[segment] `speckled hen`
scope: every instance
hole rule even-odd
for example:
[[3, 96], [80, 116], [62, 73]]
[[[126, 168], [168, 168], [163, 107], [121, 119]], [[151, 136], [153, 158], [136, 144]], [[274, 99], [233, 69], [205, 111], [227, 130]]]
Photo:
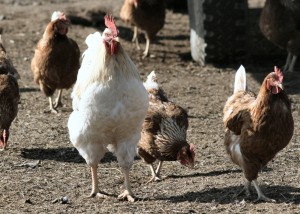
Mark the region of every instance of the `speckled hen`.
[[[188, 126], [188, 115], [185, 109], [173, 102], [169, 101], [163, 90], [158, 86], [155, 72], [153, 71], [148, 75], [147, 80], [144, 84], [149, 94], [150, 103], [146, 118], [143, 124], [143, 127], [141, 139], [138, 145], [138, 154], [150, 167], [152, 176], [149, 182], [153, 181], [160, 180], [159, 176], [163, 161], [178, 161], [183, 165], [193, 168], [195, 160], [195, 149], [193, 144], [188, 144], [186, 139]], [[156, 170], [154, 170], [153, 164], [156, 160], [160, 160]]]

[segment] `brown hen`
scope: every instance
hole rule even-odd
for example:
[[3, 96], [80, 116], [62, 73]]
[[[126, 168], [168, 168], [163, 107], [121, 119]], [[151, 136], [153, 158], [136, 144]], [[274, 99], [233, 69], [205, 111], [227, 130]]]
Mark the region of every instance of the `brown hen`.
[[20, 77], [17, 71], [14, 67], [6, 52], [6, 51], [2, 43], [1, 34], [0, 36], [0, 149], [6, 149], [8, 140], [10, 135], [10, 131], [9, 131], [11, 124], [17, 115], [18, 111], [18, 105], [20, 97], [19, 92], [19, 87], [16, 79]]
[[[69, 89], [76, 81], [78, 71], [80, 64], [80, 51], [77, 43], [73, 40], [67, 37], [68, 27], [70, 23], [62, 12], [56, 11], [52, 14], [51, 22], [47, 26], [42, 38], [40, 40], [37, 45], [34, 56], [31, 63], [31, 67], [33, 74], [35, 83], [39, 85], [42, 92], [49, 98], [50, 110], [52, 112], [57, 113], [56, 109], [61, 103], [62, 89]], [[52, 96], [57, 88], [59, 90], [58, 97], [53, 105]]]
[[265, 37], [276, 45], [283, 49], [287, 50], [288, 56], [284, 67], [284, 71], [293, 72], [294, 68], [297, 58], [300, 53], [300, 5], [299, 1], [287, 0], [266, 0], [265, 6], [262, 10], [259, 22], [259, 26], [262, 32]]
[[252, 181], [257, 192], [258, 196], [257, 200], [274, 201], [266, 197], [262, 192], [257, 182], [258, 172], [270, 161], [274, 158], [277, 153], [288, 145], [293, 135], [294, 125], [291, 109], [291, 104], [286, 93], [282, 87], [283, 76], [279, 69], [275, 68], [274, 72], [269, 73], [264, 80], [257, 96], [253, 93], [246, 90], [246, 75], [244, 67], [242, 65], [237, 72], [235, 79], [234, 92], [232, 96], [228, 98], [224, 108], [224, 115], [223, 120], [226, 128], [224, 144], [229, 155], [234, 163], [240, 166], [243, 171], [244, 175], [247, 180], [244, 189], [247, 195], [250, 195], [249, 188]]
[[142, 57], [148, 56], [150, 43], [155, 37], [158, 32], [163, 28], [165, 21], [165, 9], [166, 5], [165, 0], [125, 0], [120, 12], [120, 16], [122, 20], [134, 26], [134, 33], [132, 41], [136, 43], [138, 49], [140, 49], [138, 39], [138, 29], [141, 29], [145, 33], [146, 43], [146, 47]]

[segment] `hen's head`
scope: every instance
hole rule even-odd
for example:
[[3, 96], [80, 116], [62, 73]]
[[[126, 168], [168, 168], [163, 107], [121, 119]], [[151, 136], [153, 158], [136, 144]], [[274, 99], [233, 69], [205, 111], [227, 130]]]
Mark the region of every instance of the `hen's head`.
[[69, 20], [66, 17], [64, 13], [59, 11], [55, 11], [52, 15], [51, 20], [51, 22], [54, 22], [54, 28], [55, 32], [59, 33], [61, 35], [66, 35], [68, 32], [68, 28], [70, 24]]
[[190, 144], [190, 147], [186, 146], [183, 146], [179, 151], [177, 154], [177, 159], [181, 164], [190, 168], [192, 168], [194, 167], [195, 159], [195, 148], [193, 144]]
[[0, 129], [0, 150], [2, 150], [6, 148], [7, 147], [7, 143], [9, 135], [9, 132], [5, 129]]
[[277, 94], [282, 90], [283, 90], [282, 82], [283, 80], [283, 75], [281, 71], [275, 65], [274, 70], [274, 72], [271, 72], [268, 76], [267, 74], [266, 80], [265, 78], [267, 90], [271, 91], [273, 94]]
[[118, 35], [118, 31], [113, 18], [111, 15], [107, 15], [103, 18], [105, 19], [105, 24], [107, 28], [104, 31], [102, 36], [104, 45], [105, 45], [106, 49], [107, 52], [111, 55], [113, 55], [117, 53], [120, 45]]

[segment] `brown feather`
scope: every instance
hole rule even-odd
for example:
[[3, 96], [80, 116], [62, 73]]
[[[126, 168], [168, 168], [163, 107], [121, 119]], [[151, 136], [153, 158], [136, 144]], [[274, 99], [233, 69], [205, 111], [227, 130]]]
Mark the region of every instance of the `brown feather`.
[[[224, 124], [226, 128], [225, 139], [224, 144], [233, 162], [237, 164], [242, 168], [247, 180], [251, 181], [257, 178], [259, 170], [271, 160], [272, 160], [277, 153], [288, 145], [293, 135], [294, 125], [291, 109], [291, 105], [287, 95], [284, 90], [276, 94], [271, 93], [267, 88], [267, 81], [273, 79], [277, 80], [279, 77], [273, 72], [267, 76], [262, 84], [261, 88], [257, 97], [252, 93], [239, 91], [239, 92], [232, 95], [225, 104], [224, 111]], [[240, 151], [242, 155], [242, 159], [233, 149], [238, 143], [240, 146]], [[231, 113], [227, 114], [229, 110]]]
[[0, 140], [3, 141], [2, 137], [4, 129], [6, 132], [6, 141], [8, 141], [10, 133], [9, 131], [11, 124], [17, 115], [18, 111], [18, 104], [20, 99], [19, 88], [18, 83], [15, 77], [16, 73], [18, 75], [17, 70], [13, 66], [11, 62], [6, 53], [5, 49], [0, 42], [0, 113], [1, 111], [0, 118]]
[[133, 0], [125, 0], [120, 12], [120, 16], [122, 20], [136, 26], [140, 29], [145, 32], [147, 36], [150, 40], [154, 39], [159, 30], [161, 30], [164, 25], [165, 19], [165, 1], [159, 0], [139, 0], [135, 8]]
[[264, 36], [269, 40], [281, 48], [286, 50], [294, 55], [299, 55], [300, 53], [300, 5], [298, 1], [286, 0], [266, 0], [265, 6], [262, 10], [259, 22], [259, 26]]
[[31, 63], [31, 67], [33, 74], [35, 83], [39, 85], [42, 92], [47, 96], [52, 96], [56, 89], [68, 89], [75, 83], [77, 76], [78, 71], [80, 64], [79, 60], [80, 56], [80, 51], [78, 46], [76, 42], [65, 35], [59, 34], [56, 30], [56, 25], [61, 24], [62, 21], [58, 19], [48, 24], [42, 39], [38, 42], [34, 57], [33, 58]]
[[176, 161], [178, 152], [184, 147], [190, 148], [190, 146], [186, 140], [186, 132], [188, 128], [188, 116], [187, 112], [183, 108], [168, 100], [168, 99], [163, 90], [160, 87], [158, 90], [153, 88], [148, 90], [150, 99], [150, 103], [147, 115], [144, 121], [143, 126], [141, 139], [138, 146], [138, 153], [144, 160], [148, 164], [152, 163], [156, 160], [165, 161]]

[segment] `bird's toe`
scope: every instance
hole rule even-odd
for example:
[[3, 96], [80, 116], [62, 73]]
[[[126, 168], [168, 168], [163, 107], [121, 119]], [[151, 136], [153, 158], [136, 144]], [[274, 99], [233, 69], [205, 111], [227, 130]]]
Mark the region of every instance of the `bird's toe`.
[[135, 200], [135, 198], [131, 195], [133, 194], [129, 193], [126, 189], [123, 193], [118, 196], [118, 199], [121, 200], [125, 199], [125, 198], [130, 202], [134, 202]]

